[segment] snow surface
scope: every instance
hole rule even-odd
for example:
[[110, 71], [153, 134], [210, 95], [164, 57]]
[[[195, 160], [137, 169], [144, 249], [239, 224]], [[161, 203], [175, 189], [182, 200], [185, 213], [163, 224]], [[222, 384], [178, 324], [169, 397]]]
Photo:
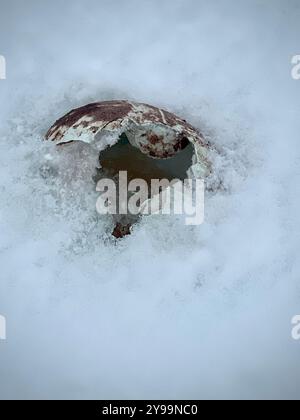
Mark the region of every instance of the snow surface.
[[[1, 4], [0, 25], [0, 52], [7, 60], [7, 80], [0, 81], [0, 313], [6, 317], [8, 340], [0, 342], [0, 398], [300, 398], [300, 342], [291, 340], [291, 317], [300, 313], [299, 207], [300, 203], [299, 103], [300, 82], [291, 79], [291, 59], [300, 49], [300, 4], [298, 0], [205, 1], [193, 0], [62, 1], [13, 0]], [[119, 98], [151, 103], [177, 113], [201, 129], [217, 148], [214, 158], [215, 176], [208, 181], [216, 186], [222, 181], [218, 191], [208, 193], [206, 204], [206, 223], [199, 227], [186, 227], [172, 218], [146, 217], [130, 236], [116, 244], [110, 237], [111, 226], [94, 212], [97, 194], [91, 179], [97, 156], [92, 155], [88, 146], [76, 145], [58, 149], [42, 141], [43, 135], [56, 118], [73, 108], [93, 101]]]

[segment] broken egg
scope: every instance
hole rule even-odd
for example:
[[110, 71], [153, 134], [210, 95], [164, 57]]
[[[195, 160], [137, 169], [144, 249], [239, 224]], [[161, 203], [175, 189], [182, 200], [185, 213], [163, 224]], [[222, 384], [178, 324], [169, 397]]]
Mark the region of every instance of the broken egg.
[[[204, 178], [210, 173], [210, 165], [208, 157], [209, 145], [200, 132], [183, 119], [167, 111], [150, 105], [123, 100], [114, 100], [89, 104], [71, 111], [55, 122], [46, 135], [46, 139], [60, 146], [78, 141], [90, 144], [99, 155], [100, 166], [96, 178], [107, 177], [115, 179], [120, 171], [127, 171], [128, 180], [139, 178], [144, 179], [148, 184], [153, 179], [165, 179]], [[130, 233], [130, 228], [137, 218], [131, 215], [127, 217], [115, 215], [115, 223], [114, 236], [120, 238]]]

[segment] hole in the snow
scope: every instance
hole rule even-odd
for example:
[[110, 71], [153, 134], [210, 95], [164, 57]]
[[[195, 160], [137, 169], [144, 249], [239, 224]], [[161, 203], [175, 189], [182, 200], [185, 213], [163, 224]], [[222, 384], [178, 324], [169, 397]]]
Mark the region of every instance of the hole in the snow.
[[191, 143], [183, 150], [179, 151], [172, 157], [165, 159], [161, 159], [153, 158], [143, 153], [137, 148], [130, 144], [125, 134], [122, 134], [118, 143], [106, 149], [100, 153], [99, 159], [101, 167], [101, 172], [105, 173], [108, 176], [114, 177], [121, 171], [127, 171], [128, 181], [138, 178], [144, 180], [149, 184], [151, 183], [151, 179], [167, 179], [171, 181], [176, 178], [182, 180], [187, 178], [187, 169], [191, 166], [194, 149]]
[[[183, 180], [187, 178], [187, 171], [191, 165], [194, 152], [193, 144], [190, 144], [182, 150], [177, 152], [174, 156], [166, 159], [158, 158], [153, 158], [143, 153], [137, 148], [131, 145], [128, 140], [126, 135], [122, 134], [118, 142], [114, 145], [101, 152], [99, 158], [100, 168], [95, 179], [96, 182], [104, 178], [108, 178], [113, 179], [117, 184], [119, 177], [119, 171], [127, 171], [127, 181], [129, 182], [134, 179], [142, 179], [147, 182], [149, 188], [151, 185], [151, 180], [156, 179], [166, 179], [170, 181], [177, 179]], [[121, 238], [129, 234], [131, 226], [138, 221], [140, 215], [133, 215], [129, 214], [114, 214], [113, 217], [115, 227], [112, 233], [116, 238]]]

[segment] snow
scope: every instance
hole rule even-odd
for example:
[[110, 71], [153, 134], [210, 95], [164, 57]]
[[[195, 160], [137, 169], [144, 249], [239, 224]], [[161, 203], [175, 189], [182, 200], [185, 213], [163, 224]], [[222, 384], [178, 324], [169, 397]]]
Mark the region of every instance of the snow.
[[[291, 318], [300, 312], [299, 208], [300, 202], [299, 104], [300, 82], [291, 78], [291, 58], [299, 52], [300, 4], [295, 0], [266, 2], [261, 0], [227, 1], [172, 0], [158, 1], [73, 1], [72, 5], [56, 0], [49, 2], [12, 0], [0, 9], [0, 54], [6, 58], [6, 80], [0, 80], [0, 268], [0, 313], [7, 319], [7, 341], [0, 341], [0, 398], [19, 398], [300, 398], [300, 343], [291, 339]], [[95, 210], [97, 195], [92, 177], [97, 158], [86, 145], [70, 145], [60, 149], [42, 141], [44, 134], [56, 119], [71, 109], [89, 102], [119, 98], [155, 104], [176, 113], [201, 129], [219, 151], [213, 156], [215, 172], [209, 183], [216, 191], [208, 194], [206, 201], [206, 222], [200, 226], [186, 227], [173, 218], [146, 217], [131, 235], [117, 244], [110, 238], [111, 226], [107, 220], [99, 218]]]

